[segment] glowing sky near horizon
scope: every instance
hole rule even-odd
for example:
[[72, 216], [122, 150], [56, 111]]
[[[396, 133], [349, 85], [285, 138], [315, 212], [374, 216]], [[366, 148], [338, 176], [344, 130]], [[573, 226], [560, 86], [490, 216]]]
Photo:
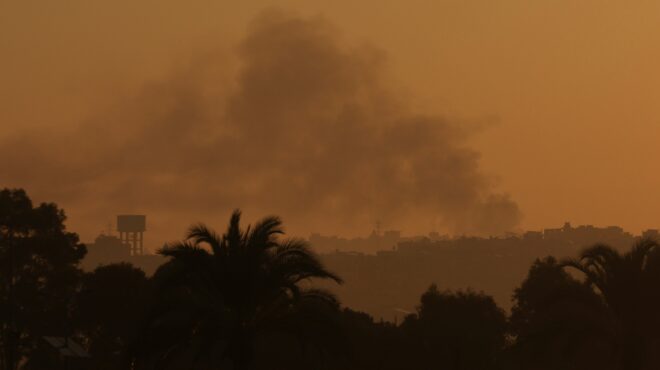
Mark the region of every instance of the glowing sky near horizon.
[[[466, 146], [480, 153], [479, 170], [492, 183], [493, 192], [509, 194], [523, 215], [517, 229], [536, 229], [559, 226], [568, 220], [574, 224], [619, 225], [634, 232], [660, 226], [656, 210], [660, 208], [660, 171], [655, 161], [660, 157], [660, 73], [657, 67], [660, 63], [660, 4], [656, 1], [540, 1], [506, 0], [376, 2], [318, 1], [246, 1], [236, 4], [206, 0], [191, 0], [184, 3], [168, 0], [93, 2], [77, 0], [46, 2], [28, 1], [0, 1], [0, 139], [47, 130], [65, 131], [83, 126], [101, 112], [111, 111], [151, 83], [166, 80], [210, 52], [231, 55], [248, 33], [256, 14], [274, 5], [308, 20], [319, 16], [336, 29], [338, 41], [350, 47], [374, 48], [386, 55], [386, 81], [400, 91], [407, 107], [421, 113], [446, 117], [469, 126]], [[131, 212], [148, 213], [152, 229], [165, 239], [178, 238], [189, 223], [197, 221], [189, 213], [159, 215], [133, 202], [133, 208], [96, 209], [81, 202], [49, 198], [48, 184], [17, 183], [5, 177], [0, 185], [23, 186], [36, 201], [55, 201], [68, 211], [70, 229], [80, 232], [85, 240], [91, 239], [117, 213]], [[222, 228], [232, 207], [221, 208], [216, 218], [202, 220]], [[412, 231], [433, 229], [433, 221], [420, 217]], [[359, 233], [334, 225], [328, 219], [325, 233]], [[304, 235], [312, 230], [293, 221], [292, 231]], [[257, 208], [246, 215], [249, 220], [260, 216]], [[370, 220], [359, 226], [368, 234]], [[24, 160], [30, 153], [13, 153]], [[226, 68], [235, 68], [229, 55]], [[403, 228], [395, 224], [384, 224], [385, 228]], [[150, 236], [155, 245], [161, 240]]]

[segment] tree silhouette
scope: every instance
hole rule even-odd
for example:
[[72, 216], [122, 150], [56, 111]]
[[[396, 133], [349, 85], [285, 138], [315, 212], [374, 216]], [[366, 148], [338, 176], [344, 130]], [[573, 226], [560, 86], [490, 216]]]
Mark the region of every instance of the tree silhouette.
[[536, 260], [530, 269], [528, 275], [519, 288], [515, 290], [513, 297], [514, 304], [509, 321], [511, 334], [515, 340], [508, 352], [509, 369], [582, 369], [587, 368], [610, 369], [609, 365], [612, 360], [606, 356], [612, 351], [606, 338], [611, 337], [609, 315], [600, 297], [585, 283], [574, 278], [565, 271], [560, 263], [553, 257], [548, 257], [541, 260]]
[[331, 345], [327, 342], [334, 330], [326, 319], [337, 315], [325, 315], [337, 309], [338, 301], [326, 291], [311, 288], [305, 281], [313, 278], [330, 279], [340, 283], [340, 278], [326, 270], [304, 241], [296, 239], [279, 240], [278, 236], [284, 233], [278, 217], [266, 217], [244, 231], [240, 227], [241, 212], [237, 210], [232, 215], [225, 234], [220, 236], [202, 224], [194, 226], [190, 229], [185, 240], [165, 247], [159, 253], [172, 258], [157, 271], [154, 277], [159, 301], [155, 304], [149, 329], [151, 334], [148, 346], [158, 351], [157, 359], [151, 359], [151, 366], [161, 367], [178, 361], [192, 361], [196, 369], [230, 363], [234, 369], [248, 369], [252, 366], [257, 340], [267, 333], [283, 333], [298, 340], [303, 350], [312, 342], [317, 342], [321, 347]]
[[421, 302], [416, 314], [408, 315], [402, 325], [402, 329], [415, 341], [421, 353], [417, 361], [421, 361], [416, 368], [427, 368], [432, 364], [438, 367], [460, 370], [477, 370], [494, 369], [499, 355], [505, 345], [506, 323], [506, 316], [490, 296], [470, 291], [440, 292], [434, 284], [421, 296]]
[[146, 312], [144, 312], [150, 296], [150, 285], [143, 271], [127, 263], [120, 263], [101, 266], [83, 276], [80, 291], [77, 297], [75, 307], [75, 324], [87, 347], [91, 356], [91, 362], [89, 366], [99, 370], [111, 370], [124, 368], [130, 349], [136, 343], [137, 329]]
[[423, 368], [413, 366], [417, 363], [419, 351], [415, 343], [404, 336], [400, 326], [394, 323], [381, 320], [375, 322], [373, 317], [366, 313], [344, 308], [341, 313], [341, 319], [350, 354], [343, 363], [334, 364], [336, 369], [349, 370], [363, 370], [367, 369], [394, 370], [412, 368]]
[[14, 370], [20, 362], [28, 361], [23, 368], [39, 368], [31, 364], [35, 357], [32, 353], [44, 335], [66, 336], [71, 334], [70, 317], [73, 296], [82, 272], [78, 268], [78, 264], [86, 252], [85, 246], [79, 243], [77, 235], [66, 231], [64, 224], [66, 218], [64, 212], [54, 204], [43, 203], [35, 208], [24, 190], [13, 190], [5, 189], [0, 191], [0, 295], [2, 299], [0, 303], [0, 368]]
[[579, 259], [568, 259], [562, 262], [564, 266], [573, 268], [582, 273], [587, 282], [602, 298], [613, 319], [614, 344], [620, 349], [621, 369], [636, 370], [645, 369], [650, 344], [657, 339], [657, 333], [659, 328], [656, 316], [660, 306], [660, 252], [657, 242], [651, 239], [641, 239], [627, 252], [622, 254], [609, 246], [600, 244], [587, 249], [581, 253]]

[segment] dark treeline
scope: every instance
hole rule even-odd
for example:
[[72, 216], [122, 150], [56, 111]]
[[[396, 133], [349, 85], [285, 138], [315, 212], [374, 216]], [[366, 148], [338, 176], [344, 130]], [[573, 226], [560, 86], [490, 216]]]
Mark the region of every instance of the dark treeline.
[[4, 190], [0, 192], [0, 293], [0, 369], [237, 369], [457, 369], [562, 369], [643, 370], [660, 368], [660, 248], [652, 239], [640, 239], [623, 253], [605, 245], [594, 245], [572, 259], [543, 258], [535, 261], [513, 295], [510, 315], [498, 306], [491, 296], [470, 290], [447, 290], [432, 283], [420, 297], [416, 310], [394, 323], [377, 320], [365, 313], [341, 306], [337, 299], [312, 281], [342, 282], [342, 277], [329, 272], [303, 240], [284, 238], [279, 218], [267, 217], [250, 226], [241, 226], [239, 212], [235, 212], [222, 235], [200, 224], [191, 227], [185, 240], [165, 246], [160, 252], [169, 259], [151, 277], [128, 263], [108, 264], [86, 273], [78, 267], [87, 250], [75, 234], [65, 230], [63, 211], [53, 204], [34, 205], [23, 190]]

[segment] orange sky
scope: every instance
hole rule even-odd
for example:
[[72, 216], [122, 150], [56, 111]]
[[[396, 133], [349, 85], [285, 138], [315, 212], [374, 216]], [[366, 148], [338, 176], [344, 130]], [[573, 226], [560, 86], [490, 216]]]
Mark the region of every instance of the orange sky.
[[[530, 1], [520, 0], [390, 1], [368, 2], [342, 1], [242, 1], [240, 5], [208, 0], [173, 1], [165, 0], [94, 2], [79, 0], [52, 2], [28, 0], [0, 2], [0, 137], [10, 136], [21, 129], [49, 127], [58, 129], [80, 125], [91, 114], [110, 107], [148, 82], [163, 78], [195, 56], [210, 50], [231, 50], [244, 35], [253, 17], [266, 7], [278, 6], [306, 17], [321, 15], [338, 29], [343, 41], [351, 45], [370, 44], [387, 53], [389, 76], [418, 111], [449, 116], [459, 120], [497, 122], [469, 139], [471, 147], [481, 152], [480, 165], [484, 172], [497, 178], [497, 190], [509, 193], [523, 212], [522, 230], [557, 226], [568, 220], [575, 224], [620, 225], [633, 232], [660, 226], [656, 210], [660, 208], [660, 170], [656, 164], [660, 149], [656, 142], [660, 135], [660, 37], [660, 3], [656, 1]], [[70, 216], [69, 226], [88, 239], [105, 226], [85, 222], [82, 218], [94, 211], [74, 209], [59, 201]]]

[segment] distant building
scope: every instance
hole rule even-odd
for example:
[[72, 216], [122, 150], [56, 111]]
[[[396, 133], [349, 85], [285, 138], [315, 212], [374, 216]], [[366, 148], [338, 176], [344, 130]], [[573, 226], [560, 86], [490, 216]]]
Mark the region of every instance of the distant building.
[[312, 247], [317, 251], [324, 253], [336, 251], [357, 251], [374, 254], [380, 250], [392, 250], [402, 239], [400, 231], [392, 230], [384, 231], [382, 234], [375, 229], [368, 237], [356, 238], [349, 239], [335, 236], [324, 236], [317, 233], [310, 234], [309, 241]]
[[83, 269], [92, 270], [102, 264], [107, 264], [128, 261], [131, 256], [131, 248], [129, 244], [123, 242], [116, 236], [101, 234], [95, 239], [94, 243], [90, 243], [86, 244], [87, 250], [87, 254], [83, 260]]
[[111, 231], [106, 234], [102, 234], [97, 237], [93, 243], [86, 243], [88, 252], [82, 262], [82, 266], [84, 270], [91, 271], [102, 265], [126, 262], [140, 268], [148, 275], [153, 274], [159, 266], [167, 260], [163, 256], [156, 254], [149, 254], [145, 253], [144, 244], [144, 231], [146, 231], [146, 216], [142, 215], [119, 215], [117, 218], [117, 230], [120, 236], [110, 235]]
[[[327, 288], [336, 293], [345, 305], [386, 320], [396, 320], [401, 309], [413, 312], [420, 296], [432, 282], [446, 290], [475, 289], [493, 296], [499, 305], [506, 310], [511, 308], [511, 295], [528, 273], [531, 265], [536, 259], [553, 256], [559, 259], [566, 257], [576, 257], [585, 248], [598, 243], [604, 243], [622, 251], [628, 250], [639, 237], [631, 234], [616, 226], [596, 227], [592, 225], [574, 226], [567, 222], [560, 227], [526, 232], [521, 235], [485, 238], [477, 237], [443, 237], [436, 233], [417, 237], [402, 237], [398, 234], [373, 233], [367, 238], [346, 239], [337, 237], [324, 237], [317, 234], [309, 238], [313, 247], [322, 246], [322, 258], [328, 269], [336, 273], [344, 279], [345, 284], [338, 286], [328, 284]], [[660, 230], [646, 230], [642, 236], [660, 238]], [[396, 237], [398, 241], [396, 249], [392, 249], [390, 243]], [[348, 250], [363, 252], [347, 253]]]
[[537, 231], [528, 231], [523, 234], [523, 239], [526, 240], [542, 240], [544, 235], [543, 236], [543, 232]]
[[543, 239], [550, 241], [568, 243], [580, 247], [586, 247], [598, 243], [603, 243], [608, 244], [616, 248], [628, 248], [634, 239], [633, 235], [625, 231], [620, 227], [616, 226], [600, 227], [595, 227], [592, 225], [583, 225], [576, 227], [572, 227], [570, 223], [566, 222], [562, 228], [556, 229], [545, 229], [543, 232]]
[[336, 236], [324, 236], [318, 233], [312, 233], [308, 239], [313, 249], [320, 253], [343, 252], [351, 252], [355, 251], [374, 255], [380, 251], [386, 250], [390, 251], [395, 250], [404, 242], [431, 241], [447, 240], [450, 238], [446, 235], [441, 235], [436, 232], [432, 232], [427, 236], [420, 236], [406, 237], [402, 236], [400, 231], [396, 230], [386, 230], [381, 233], [377, 229], [372, 231], [368, 237], [359, 237], [350, 239]]

